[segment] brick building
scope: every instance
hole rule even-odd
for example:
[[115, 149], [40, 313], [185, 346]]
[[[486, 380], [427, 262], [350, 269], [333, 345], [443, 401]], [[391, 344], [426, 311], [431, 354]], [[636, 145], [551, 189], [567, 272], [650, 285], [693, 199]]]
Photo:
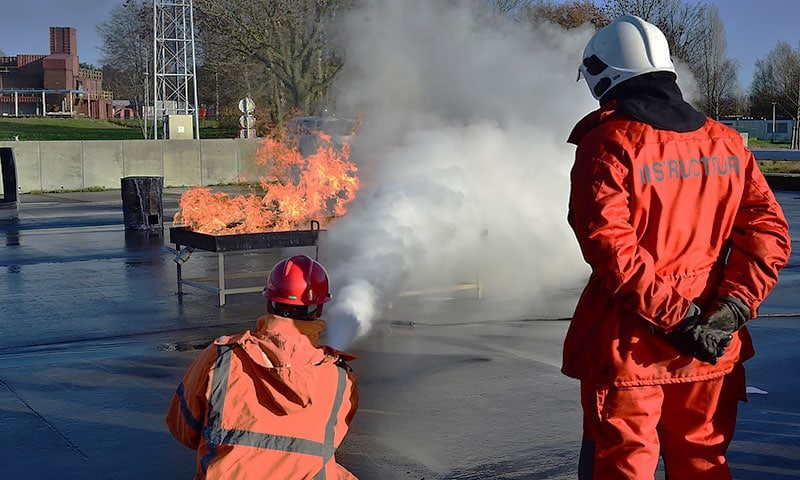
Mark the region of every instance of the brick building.
[[102, 89], [102, 72], [98, 70], [80, 68], [77, 50], [76, 29], [69, 27], [50, 27], [50, 54], [19, 54], [15, 56], [0, 57], [0, 115], [7, 116], [55, 115], [74, 116], [82, 115], [93, 118], [105, 119], [112, 117], [112, 93]]

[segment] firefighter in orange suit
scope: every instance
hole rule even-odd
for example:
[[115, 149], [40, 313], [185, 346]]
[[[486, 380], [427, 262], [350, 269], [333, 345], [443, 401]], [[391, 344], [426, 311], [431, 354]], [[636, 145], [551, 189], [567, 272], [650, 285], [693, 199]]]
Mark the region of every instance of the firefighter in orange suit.
[[172, 400], [166, 418], [167, 425], [175, 438], [188, 447], [197, 450], [197, 479], [353, 479], [357, 478], [335, 461], [334, 453], [344, 438], [357, 408], [358, 395], [355, 378], [345, 361], [355, 359], [352, 355], [318, 344], [325, 323], [320, 318], [323, 304], [331, 299], [327, 274], [321, 265], [304, 254], [280, 261], [271, 271], [264, 291], [268, 314], [258, 319], [256, 330], [219, 338], [204, 350], [189, 368]]
[[743, 363], [755, 353], [746, 326], [774, 285], [791, 252], [787, 223], [780, 207], [739, 133], [697, 112], [682, 98], [665, 36], [657, 27], [635, 16], [622, 16], [595, 34], [586, 45], [579, 70], [601, 107], [578, 122], [568, 140], [578, 146], [572, 171], [568, 219], [592, 273], [576, 307], [564, 342], [562, 372], [580, 380], [584, 417], [579, 479], [652, 479], [661, 454], [669, 479], [731, 479], [725, 456], [735, 428], [738, 401], [746, 399]]

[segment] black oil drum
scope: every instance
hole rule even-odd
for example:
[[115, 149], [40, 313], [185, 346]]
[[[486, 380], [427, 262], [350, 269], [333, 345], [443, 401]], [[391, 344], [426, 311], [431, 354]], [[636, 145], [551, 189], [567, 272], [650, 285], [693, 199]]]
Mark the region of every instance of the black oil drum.
[[0, 175], [2, 178], [2, 197], [0, 197], [0, 220], [13, 220], [18, 218], [19, 210], [18, 186], [16, 168], [13, 151], [12, 147], [0, 147]]
[[149, 231], [163, 231], [163, 206], [162, 201], [163, 177], [157, 176], [130, 176], [121, 178], [121, 189], [123, 213], [123, 218], [126, 230]]

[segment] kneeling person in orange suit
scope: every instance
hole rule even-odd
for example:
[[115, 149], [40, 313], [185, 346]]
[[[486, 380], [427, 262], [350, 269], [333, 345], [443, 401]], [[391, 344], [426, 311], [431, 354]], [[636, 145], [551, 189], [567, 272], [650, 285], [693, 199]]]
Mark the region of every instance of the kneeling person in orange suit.
[[353, 355], [319, 344], [319, 337], [325, 325], [320, 318], [323, 304], [331, 299], [327, 274], [321, 264], [304, 255], [298, 255], [279, 262], [271, 271], [265, 291], [268, 314], [258, 319], [256, 331], [218, 338], [202, 352], [189, 368], [172, 399], [166, 418], [167, 425], [175, 438], [188, 447], [198, 451], [196, 479], [353, 479], [357, 478], [335, 461], [334, 453], [344, 438], [357, 409], [358, 395], [355, 377], [345, 361], [355, 359]]

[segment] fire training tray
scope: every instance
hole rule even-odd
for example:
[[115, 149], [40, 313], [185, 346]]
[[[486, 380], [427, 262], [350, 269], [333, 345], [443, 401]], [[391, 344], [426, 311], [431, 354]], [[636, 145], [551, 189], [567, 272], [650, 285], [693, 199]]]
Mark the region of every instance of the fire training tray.
[[[319, 222], [311, 221], [310, 229], [306, 230], [282, 231], [219, 235], [192, 231], [186, 227], [171, 227], [169, 241], [175, 245], [177, 272], [178, 294], [183, 295], [183, 285], [188, 285], [219, 294], [219, 307], [225, 306], [227, 295], [263, 291], [263, 280], [268, 272], [245, 272], [226, 276], [224, 256], [226, 252], [243, 252], [278, 248], [315, 246], [315, 259], [318, 255], [317, 242], [321, 231]], [[182, 277], [182, 265], [189, 257], [182, 257], [182, 247], [187, 247], [189, 251], [200, 250], [217, 253], [218, 261], [217, 277], [209, 277], [189, 279]], [[226, 279], [240, 279], [249, 277], [260, 278], [259, 286], [231, 288], [226, 287]], [[208, 282], [215, 279], [218, 285], [212, 286]]]
[[178, 245], [189, 246], [193, 248], [211, 252], [228, 252], [288, 247], [315, 246], [320, 232], [319, 223], [313, 221], [310, 230], [283, 231], [221, 235], [216, 235], [193, 231], [185, 227], [170, 227], [170, 242]]

